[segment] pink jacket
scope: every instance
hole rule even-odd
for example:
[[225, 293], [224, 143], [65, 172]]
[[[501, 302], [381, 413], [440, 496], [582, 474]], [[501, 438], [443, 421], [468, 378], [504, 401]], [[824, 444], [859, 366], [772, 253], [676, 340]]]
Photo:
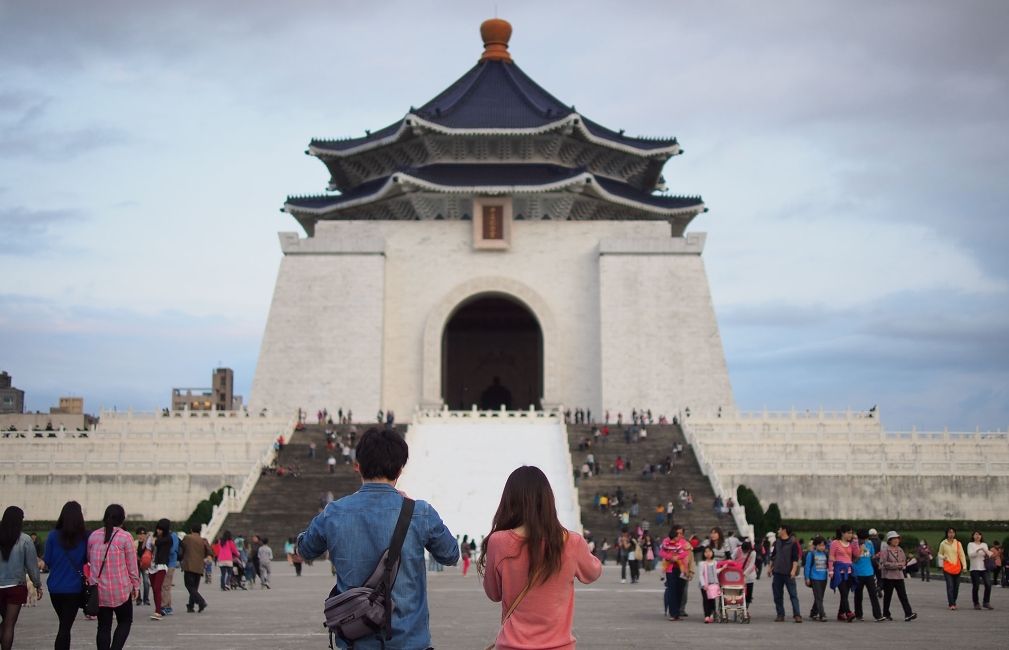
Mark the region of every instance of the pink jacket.
[[233, 540], [228, 540], [227, 542], [221, 543], [217, 557], [218, 562], [233, 562], [239, 555], [238, 550]]

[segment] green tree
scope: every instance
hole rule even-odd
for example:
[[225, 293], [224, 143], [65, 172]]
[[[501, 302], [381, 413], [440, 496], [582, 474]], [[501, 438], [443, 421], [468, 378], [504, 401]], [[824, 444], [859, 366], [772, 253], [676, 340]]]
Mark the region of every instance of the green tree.
[[764, 534], [768, 532], [777, 532], [781, 525], [781, 515], [779, 507], [776, 503], [771, 503], [764, 514], [763, 518]]

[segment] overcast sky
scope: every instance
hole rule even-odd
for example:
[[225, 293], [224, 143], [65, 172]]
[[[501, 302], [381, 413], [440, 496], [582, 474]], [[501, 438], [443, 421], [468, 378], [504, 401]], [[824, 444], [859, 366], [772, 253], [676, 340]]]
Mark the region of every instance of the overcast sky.
[[631, 134], [678, 137], [687, 154], [669, 162], [664, 173], [673, 192], [702, 195], [710, 209], [691, 228], [709, 233], [705, 258], [736, 398], [741, 409], [867, 408], [878, 403], [887, 428], [1003, 428], [1009, 420], [1009, 2], [987, 2], [485, 2], [19, 2], [0, 0], [0, 365], [27, 392], [28, 408], [46, 410], [63, 394], [83, 394], [87, 409], [165, 406], [172, 386], [205, 386], [218, 363], [235, 368], [238, 391], [248, 394], [280, 259], [276, 232], [297, 230], [294, 219], [277, 211], [288, 194], [322, 192], [328, 179], [323, 164], [302, 154], [310, 137], [356, 136], [389, 123], [436, 94], [472, 66], [482, 50], [477, 26], [495, 10], [515, 26], [510, 48], [517, 63], [545, 88], [596, 121]]

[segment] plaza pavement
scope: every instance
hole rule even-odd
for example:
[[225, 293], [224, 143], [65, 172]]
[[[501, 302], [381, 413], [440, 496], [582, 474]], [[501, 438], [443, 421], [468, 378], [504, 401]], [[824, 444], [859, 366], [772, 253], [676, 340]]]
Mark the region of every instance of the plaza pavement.
[[[656, 573], [643, 573], [640, 584], [619, 584], [619, 568], [609, 565], [597, 584], [577, 587], [575, 629], [579, 649], [692, 647], [701, 646], [751, 648], [873, 647], [888, 648], [1009, 648], [1009, 589], [994, 588], [992, 600], [995, 611], [974, 611], [971, 606], [969, 583], [961, 586], [959, 612], [947, 611], [942, 580], [924, 584], [916, 579], [908, 581], [910, 600], [920, 619], [912, 622], [813, 623], [775, 623], [769, 579], [756, 582], [752, 624], [703, 625], [699, 589], [692, 583], [687, 610], [690, 617], [680, 622], [668, 622], [662, 618], [662, 586]], [[327, 648], [327, 638], [321, 624], [321, 605], [333, 582], [326, 564], [305, 567], [305, 576], [296, 579], [290, 566], [282, 562], [274, 564], [273, 590], [223, 593], [213, 584], [200, 586], [210, 605], [202, 615], [185, 613], [186, 593], [179, 578], [173, 592], [176, 614], [157, 622], [149, 620], [150, 608], [137, 608], [128, 648], [247, 649]], [[464, 579], [458, 569], [449, 567], [442, 573], [429, 573], [431, 624], [435, 647], [445, 649], [482, 649], [496, 634], [500, 608], [485, 598], [474, 571]], [[46, 595], [36, 608], [23, 608], [16, 632], [15, 648], [52, 648], [57, 620]], [[72, 648], [94, 648], [94, 623], [79, 618], [74, 627]], [[807, 614], [811, 601], [811, 591], [800, 585], [800, 603]], [[825, 607], [836, 615], [837, 596], [828, 591]], [[895, 598], [894, 612], [900, 611]]]

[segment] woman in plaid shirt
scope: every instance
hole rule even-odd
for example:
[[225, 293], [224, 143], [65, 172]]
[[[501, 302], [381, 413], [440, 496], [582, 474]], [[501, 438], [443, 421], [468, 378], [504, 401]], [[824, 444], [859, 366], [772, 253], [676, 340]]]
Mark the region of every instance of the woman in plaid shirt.
[[[133, 601], [136, 597], [141, 584], [137, 562], [137, 556], [131, 535], [121, 528], [125, 520], [125, 510], [120, 504], [111, 504], [106, 509], [103, 519], [104, 527], [93, 532], [88, 539], [88, 560], [90, 568], [90, 583], [98, 585], [99, 603], [97, 638], [97, 650], [120, 650], [125, 646], [133, 620]], [[112, 632], [113, 613], [117, 623], [114, 636]]]

